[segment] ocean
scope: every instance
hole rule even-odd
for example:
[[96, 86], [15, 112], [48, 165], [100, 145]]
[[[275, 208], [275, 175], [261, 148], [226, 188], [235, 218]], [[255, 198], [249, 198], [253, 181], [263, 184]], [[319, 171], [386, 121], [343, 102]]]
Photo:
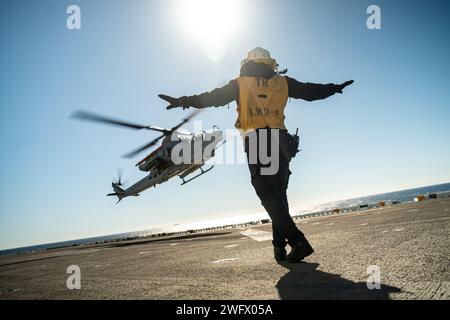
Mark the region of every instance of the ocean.
[[380, 201], [389, 201], [410, 202], [414, 201], [414, 197], [418, 195], [424, 195], [434, 193], [450, 191], [450, 183], [441, 184], [398, 191], [374, 195], [351, 199], [343, 200], [323, 204], [320, 206], [324, 209], [340, 207], [340, 208], [345, 207], [358, 206], [363, 204], [376, 203]]
[[[176, 225], [132, 232], [87, 238], [60, 242], [8, 249], [0, 251], [0, 255], [7, 255], [23, 253], [49, 249], [75, 246], [100, 242], [147, 236], [152, 234], [176, 232], [228, 225], [244, 223], [268, 218], [266, 213], [253, 214], [199, 222], [187, 224]], [[421, 187], [374, 195], [325, 203], [316, 206], [310, 210], [304, 210], [299, 214], [306, 214], [314, 211], [318, 211], [335, 208], [340, 208], [356, 206], [384, 201], [412, 202], [417, 195], [450, 191], [450, 183]]]

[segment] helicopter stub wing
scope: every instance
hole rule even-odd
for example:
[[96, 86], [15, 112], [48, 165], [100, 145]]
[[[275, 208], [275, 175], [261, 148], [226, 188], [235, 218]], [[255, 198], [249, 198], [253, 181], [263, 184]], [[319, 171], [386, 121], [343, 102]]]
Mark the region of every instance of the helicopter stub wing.
[[139, 166], [141, 164], [145, 162], [155, 155], [156, 153], [162, 149], [162, 146], [160, 146], [154, 150], [148, 155], [137, 163], [136, 164], [135, 166]]

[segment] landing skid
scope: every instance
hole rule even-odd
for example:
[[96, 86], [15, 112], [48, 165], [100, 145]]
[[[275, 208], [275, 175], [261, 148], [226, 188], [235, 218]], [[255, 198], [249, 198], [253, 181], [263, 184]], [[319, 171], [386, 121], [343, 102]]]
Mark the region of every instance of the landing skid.
[[184, 180], [186, 179], [179, 177], [181, 178], [183, 182], [180, 184], [183, 185], [189, 182], [190, 182], [195, 179], [208, 172], [214, 168], [214, 165], [212, 165], [212, 166], [205, 170], [204, 171], [203, 167], [200, 168], [201, 172], [201, 173], [198, 174], [191, 178], [187, 180]]

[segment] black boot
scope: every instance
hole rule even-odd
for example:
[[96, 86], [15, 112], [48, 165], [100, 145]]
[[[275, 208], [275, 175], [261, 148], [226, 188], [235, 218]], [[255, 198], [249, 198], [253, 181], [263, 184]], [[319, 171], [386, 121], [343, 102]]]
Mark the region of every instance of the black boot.
[[290, 253], [287, 257], [287, 261], [290, 263], [295, 263], [299, 262], [305, 258], [313, 253], [314, 251], [312, 247], [305, 237], [304, 239], [292, 247], [292, 249]]
[[277, 262], [281, 262], [285, 260], [286, 260], [286, 251], [285, 247], [276, 247], [275, 245], [274, 250], [274, 255], [275, 259]]

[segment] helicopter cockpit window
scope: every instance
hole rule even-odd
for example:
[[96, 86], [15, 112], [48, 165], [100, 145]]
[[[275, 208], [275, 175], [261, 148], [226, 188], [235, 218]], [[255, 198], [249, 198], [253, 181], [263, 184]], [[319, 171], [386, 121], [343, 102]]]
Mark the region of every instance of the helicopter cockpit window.
[[198, 140], [204, 140], [205, 136], [205, 132], [203, 131], [199, 131], [201, 132], [197, 132], [193, 135], [193, 139]]
[[191, 134], [187, 132], [177, 132], [176, 135], [177, 133], [178, 141], [180, 141], [185, 140], [191, 137]]

